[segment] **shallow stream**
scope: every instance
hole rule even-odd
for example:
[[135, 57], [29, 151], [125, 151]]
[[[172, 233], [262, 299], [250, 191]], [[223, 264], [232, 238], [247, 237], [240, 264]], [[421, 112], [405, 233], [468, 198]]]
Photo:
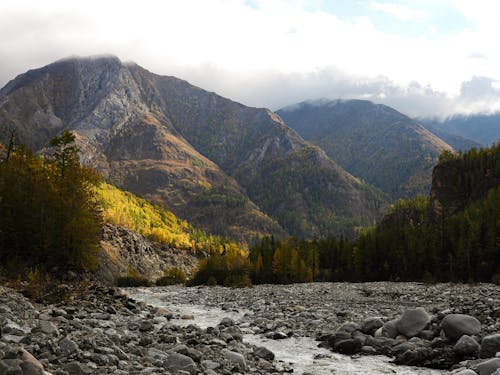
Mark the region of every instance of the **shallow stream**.
[[[243, 328], [245, 342], [258, 346], [264, 346], [273, 352], [277, 360], [292, 364], [295, 373], [304, 374], [325, 375], [329, 374], [344, 375], [368, 374], [375, 375], [389, 374], [406, 375], [438, 375], [449, 374], [449, 372], [429, 369], [395, 365], [390, 363], [390, 358], [383, 356], [356, 356], [352, 357], [335, 353], [323, 348], [318, 348], [318, 342], [308, 337], [295, 337], [279, 340], [268, 339], [260, 335], [249, 333]], [[202, 303], [198, 304], [179, 302], [179, 291], [166, 288], [131, 288], [126, 290], [130, 297], [156, 307], [163, 307], [173, 313], [174, 317], [170, 322], [182, 326], [195, 324], [201, 328], [206, 328], [210, 326], [215, 326], [225, 317], [229, 317], [237, 322], [246, 314], [252, 314], [251, 309], [243, 309], [236, 311], [223, 310]]]

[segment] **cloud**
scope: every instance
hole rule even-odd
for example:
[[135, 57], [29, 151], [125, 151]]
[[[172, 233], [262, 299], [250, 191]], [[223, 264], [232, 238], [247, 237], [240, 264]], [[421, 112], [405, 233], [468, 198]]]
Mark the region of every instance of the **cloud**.
[[[70, 55], [115, 54], [123, 60], [134, 61], [155, 73], [178, 76], [202, 87], [247, 104], [275, 109], [299, 101], [323, 97], [334, 98], [364, 97], [391, 105], [410, 114], [447, 114], [451, 111], [468, 111], [490, 105], [494, 107], [497, 93], [484, 86], [476, 88], [488, 92], [488, 99], [470, 95], [470, 90], [461, 84], [477, 77], [490, 77], [495, 82], [500, 81], [500, 49], [496, 48], [500, 24], [485, 0], [479, 0], [484, 7], [473, 8], [468, 1], [446, 0], [447, 5], [467, 15], [478, 26], [441, 36], [410, 36], [378, 29], [371, 14], [340, 17], [336, 12], [335, 2], [316, 0], [171, 0], [167, 1], [153, 0], [140, 4], [132, 0], [72, 0], [7, 0], [0, 3], [0, 87], [18, 74]], [[424, 11], [417, 8], [422, 1], [382, 1], [360, 0], [379, 8], [375, 13], [385, 12], [401, 19], [420, 19], [428, 29], [434, 27], [424, 13], [431, 15], [435, 1], [425, 1]]]
[[408, 6], [402, 4], [390, 3], [384, 3], [373, 1], [371, 3], [371, 7], [376, 10], [379, 11], [403, 21], [418, 19], [423, 19], [429, 17], [428, 13], [424, 11], [419, 9], [415, 9]]

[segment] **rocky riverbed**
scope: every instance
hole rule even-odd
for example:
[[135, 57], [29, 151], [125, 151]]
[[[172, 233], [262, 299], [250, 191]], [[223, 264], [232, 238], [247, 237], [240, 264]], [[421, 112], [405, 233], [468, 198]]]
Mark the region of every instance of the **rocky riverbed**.
[[[472, 285], [397, 283], [313, 283], [279, 286], [266, 285], [243, 289], [174, 286], [159, 288], [138, 288], [122, 291], [112, 288], [92, 286], [63, 302], [49, 305], [35, 304], [9, 288], [0, 288], [0, 374], [186, 374], [279, 373], [288, 372], [318, 374], [444, 374], [453, 369], [453, 373], [491, 375], [500, 365], [500, 335], [500, 287], [488, 284]], [[401, 364], [425, 365], [441, 369], [437, 370], [398, 366], [389, 362], [390, 358]], [[394, 332], [388, 334], [395, 319], [399, 319]], [[406, 313], [413, 319], [402, 319]], [[399, 330], [410, 330], [403, 336]], [[405, 327], [401, 326], [403, 320], [409, 322]], [[377, 354], [385, 354], [391, 357], [381, 357]]]

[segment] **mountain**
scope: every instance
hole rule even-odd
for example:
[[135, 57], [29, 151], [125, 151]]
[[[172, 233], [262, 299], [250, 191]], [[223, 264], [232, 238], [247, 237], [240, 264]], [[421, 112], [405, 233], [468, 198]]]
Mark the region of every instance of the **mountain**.
[[19, 141], [36, 150], [43, 149], [50, 138], [63, 130], [73, 130], [82, 151], [82, 161], [93, 166], [118, 186], [165, 206], [178, 216], [207, 231], [245, 241], [264, 234], [309, 236], [352, 231], [354, 226], [372, 223], [386, 202], [381, 193], [344, 171], [321, 150], [305, 141], [269, 110], [248, 107], [199, 88], [174, 77], [156, 75], [133, 63], [124, 63], [112, 56], [64, 59], [39, 69], [31, 70], [17, 77], [0, 90], [0, 137], [5, 140], [10, 129], [15, 128]]
[[420, 119], [423, 125], [430, 129], [432, 128], [444, 132], [470, 139], [484, 146], [488, 146], [496, 142], [500, 141], [500, 113], [496, 113], [492, 114], [459, 115], [455, 115], [444, 120], [430, 119]]
[[281, 109], [277, 112], [282, 119], [305, 139], [321, 147], [333, 159], [349, 172], [382, 190], [394, 198], [414, 196], [419, 193], [427, 193], [430, 186], [432, 168], [442, 150], [452, 150], [452, 147], [412, 119], [387, 106], [373, 103], [365, 100], [321, 100], [304, 102]]
[[480, 148], [482, 145], [479, 143], [470, 139], [463, 137], [459, 135], [449, 133], [444, 131], [438, 126], [434, 126], [424, 122], [420, 123], [428, 130], [444, 141], [456, 150], [465, 151], [469, 150], [473, 148]]

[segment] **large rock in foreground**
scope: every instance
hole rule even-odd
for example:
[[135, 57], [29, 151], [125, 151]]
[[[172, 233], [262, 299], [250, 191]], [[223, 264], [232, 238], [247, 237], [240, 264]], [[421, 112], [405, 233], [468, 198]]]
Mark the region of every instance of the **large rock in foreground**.
[[445, 334], [447, 338], [455, 341], [459, 339], [462, 335], [476, 335], [480, 333], [481, 329], [481, 323], [475, 318], [471, 316], [462, 314], [452, 314], [445, 316], [441, 323], [441, 328]]
[[417, 308], [411, 309], [405, 311], [396, 324], [398, 332], [409, 338], [416, 336], [424, 330], [430, 322], [431, 318], [429, 314], [422, 308]]

